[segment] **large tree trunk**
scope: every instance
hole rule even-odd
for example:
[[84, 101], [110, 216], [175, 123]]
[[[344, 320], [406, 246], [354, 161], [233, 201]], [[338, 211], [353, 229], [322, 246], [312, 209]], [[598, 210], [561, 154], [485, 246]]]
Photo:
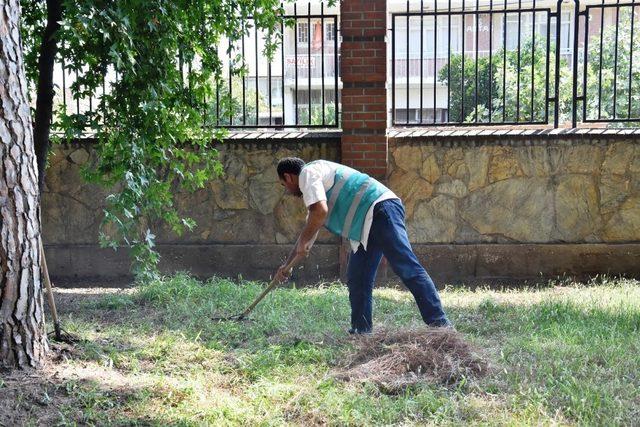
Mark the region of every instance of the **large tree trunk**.
[[38, 62], [38, 76], [34, 131], [34, 144], [38, 167], [39, 177], [38, 187], [41, 194], [44, 188], [46, 162], [50, 146], [49, 139], [52, 116], [54, 91], [53, 82], [54, 61], [58, 48], [56, 34], [60, 28], [60, 22], [62, 18], [62, 0], [47, 0], [47, 23], [40, 48]]
[[40, 229], [38, 209], [37, 167], [33, 144], [33, 135], [19, 29], [20, 8], [18, 0], [3, 0], [0, 4], [0, 298], [0, 367], [36, 367], [41, 363], [48, 349], [44, 321], [39, 249]]

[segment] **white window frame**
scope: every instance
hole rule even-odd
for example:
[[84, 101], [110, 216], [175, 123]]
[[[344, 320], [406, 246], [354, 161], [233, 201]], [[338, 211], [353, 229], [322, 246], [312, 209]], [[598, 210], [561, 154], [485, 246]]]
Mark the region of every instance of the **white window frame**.
[[325, 41], [329, 42], [333, 42], [335, 40], [334, 36], [335, 30], [335, 22], [327, 22], [323, 25], [325, 25], [324, 30], [325, 34], [324, 35]]
[[296, 40], [298, 45], [305, 45], [309, 43], [309, 26], [307, 22], [298, 22], [296, 28]]

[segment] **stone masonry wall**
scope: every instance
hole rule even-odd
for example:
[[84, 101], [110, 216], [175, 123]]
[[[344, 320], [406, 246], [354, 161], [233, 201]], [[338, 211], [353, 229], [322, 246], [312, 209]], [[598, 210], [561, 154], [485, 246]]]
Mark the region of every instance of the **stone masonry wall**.
[[[407, 210], [407, 225], [414, 250], [438, 284], [530, 280], [566, 275], [581, 277], [605, 273], [640, 277], [640, 145], [631, 137], [561, 136], [512, 137], [460, 136], [399, 137], [392, 134], [389, 140], [389, 171], [387, 184], [403, 199]], [[286, 195], [277, 181], [275, 166], [278, 158], [295, 154], [307, 160], [322, 158], [338, 161], [340, 157], [339, 134], [311, 135], [301, 138], [286, 138], [281, 134], [267, 136], [241, 134], [219, 146], [226, 175], [195, 194], [177, 195], [178, 207], [199, 223], [194, 232], [178, 236], [156, 224], [162, 269], [169, 273], [184, 269], [204, 278], [215, 275], [265, 280], [286, 256], [304, 222], [305, 210], [302, 201]], [[129, 262], [126, 252], [98, 248], [97, 239], [106, 190], [82, 182], [78, 170], [92, 155], [90, 143], [57, 147], [49, 170], [43, 208], [43, 229], [49, 267], [55, 279], [64, 282], [92, 279], [107, 280], [128, 278]], [[323, 231], [303, 269], [296, 273], [298, 282], [336, 279], [343, 272], [347, 254], [337, 238]], [[396, 280], [383, 266], [378, 278]]]
[[586, 138], [535, 138], [512, 140], [505, 138], [500, 141], [470, 137], [452, 139], [434, 138], [395, 139], [390, 142], [391, 165], [388, 184], [405, 202], [407, 213], [408, 230], [413, 243], [615, 243], [640, 241], [640, 145], [636, 139]]
[[[176, 199], [179, 210], [195, 219], [198, 225], [194, 231], [178, 237], [167, 228], [158, 228], [158, 243], [182, 243], [285, 244], [294, 242], [304, 222], [306, 211], [302, 202], [285, 194], [284, 189], [278, 182], [276, 167], [279, 157], [298, 156], [304, 159], [324, 158], [337, 161], [339, 146], [334, 142], [300, 142], [276, 143], [268, 141], [253, 141], [249, 143], [230, 141], [219, 147], [221, 161], [226, 172], [222, 178], [211, 181], [207, 187], [192, 194], [179, 194]], [[75, 144], [64, 147], [57, 147], [47, 172], [47, 184], [43, 207], [44, 239], [49, 244], [87, 244], [96, 243], [104, 201], [107, 191], [98, 186], [85, 183], [80, 177], [80, 167], [88, 161], [92, 151], [90, 144]], [[320, 242], [331, 242], [336, 240], [328, 233], [319, 236]]]
[[[276, 169], [278, 159], [287, 156], [297, 156], [307, 160], [319, 158], [339, 161], [339, 133], [316, 134], [312, 139], [300, 138], [301, 133], [284, 133], [275, 138], [257, 138], [259, 134], [248, 140], [241, 139], [249, 134], [237, 135], [219, 146], [220, 157], [226, 176], [212, 181], [203, 189], [191, 194], [178, 194], [175, 199], [179, 210], [197, 221], [195, 230], [178, 236], [161, 224], [151, 225], [157, 236], [158, 249], [163, 256], [161, 266], [165, 271], [188, 270], [203, 276], [220, 275], [264, 279], [273, 272], [290, 249], [304, 223], [306, 212], [302, 201], [285, 194], [284, 188], [279, 184]], [[88, 276], [106, 280], [128, 278], [129, 261], [125, 250], [100, 249], [98, 245], [98, 231], [107, 190], [98, 186], [85, 183], [80, 176], [80, 167], [88, 162], [93, 154], [90, 142], [55, 147], [48, 171], [42, 212], [44, 240], [51, 274], [63, 281], [76, 281]], [[317, 240], [317, 252], [320, 256], [309, 260], [302, 275], [311, 279], [327, 276], [336, 277], [338, 270], [338, 238], [323, 230]]]

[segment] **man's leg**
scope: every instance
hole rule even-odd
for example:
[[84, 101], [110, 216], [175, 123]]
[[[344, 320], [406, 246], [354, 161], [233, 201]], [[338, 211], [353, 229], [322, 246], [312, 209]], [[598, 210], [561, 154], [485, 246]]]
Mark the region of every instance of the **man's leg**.
[[379, 250], [371, 249], [366, 252], [361, 244], [356, 253], [350, 253], [347, 274], [347, 281], [349, 292], [349, 298], [351, 306], [351, 326], [356, 332], [361, 333], [371, 332], [372, 326], [372, 292], [375, 280], [377, 269], [383, 253]]
[[410, 245], [404, 222], [404, 209], [399, 199], [391, 199], [382, 202], [376, 206], [369, 243], [372, 246], [381, 248], [384, 255], [387, 259], [393, 270], [400, 278], [413, 295], [415, 299], [423, 319], [428, 325], [439, 326], [450, 325], [442, 306], [436, 286], [413, 252]]

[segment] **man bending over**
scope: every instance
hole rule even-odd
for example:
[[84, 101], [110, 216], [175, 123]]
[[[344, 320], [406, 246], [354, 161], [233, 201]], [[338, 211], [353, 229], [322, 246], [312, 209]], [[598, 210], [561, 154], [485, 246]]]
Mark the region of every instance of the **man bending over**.
[[280, 160], [277, 167], [280, 182], [289, 193], [302, 198], [308, 210], [307, 220], [288, 259], [276, 272], [274, 278], [282, 282], [288, 279], [289, 272], [285, 268], [294, 257], [308, 255], [322, 225], [332, 232], [349, 239], [352, 251], [349, 257], [347, 279], [351, 309], [351, 333], [370, 333], [372, 329], [372, 292], [379, 263], [384, 255], [394, 271], [413, 295], [425, 323], [430, 326], [441, 327], [452, 327], [443, 309], [436, 286], [413, 252], [409, 242], [404, 221], [404, 206], [395, 194], [381, 183], [365, 174], [344, 165], [324, 160], [317, 160], [306, 164], [301, 158], [289, 157]]

